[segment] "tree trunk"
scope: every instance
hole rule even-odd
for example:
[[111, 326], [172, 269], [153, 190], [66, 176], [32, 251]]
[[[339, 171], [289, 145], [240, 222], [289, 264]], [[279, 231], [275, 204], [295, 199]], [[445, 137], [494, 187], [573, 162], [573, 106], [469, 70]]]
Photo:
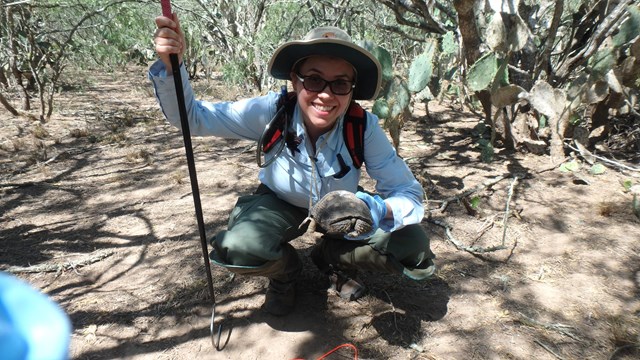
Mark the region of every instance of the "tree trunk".
[[454, 0], [454, 6], [458, 14], [458, 24], [462, 38], [465, 58], [467, 66], [471, 66], [481, 55], [480, 48], [481, 40], [478, 33], [477, 24], [474, 12], [475, 4], [478, 0]]
[[[474, 9], [475, 5], [478, 0], [454, 0], [454, 6], [458, 14], [458, 25], [462, 37], [463, 53], [467, 68], [474, 64], [481, 56], [480, 48], [481, 40], [478, 30]], [[486, 89], [475, 93], [482, 105], [485, 116], [486, 123], [492, 123], [492, 109], [490, 92]]]
[[555, 161], [559, 161], [565, 157], [564, 144], [564, 139], [566, 135], [569, 125], [569, 111], [565, 110], [557, 115], [549, 118], [549, 125], [551, 130], [550, 147], [550, 154], [551, 158]]
[[496, 134], [494, 136], [496, 140], [499, 140], [503, 147], [510, 150], [514, 150], [516, 148], [517, 142], [514, 137], [511, 123], [510, 108], [500, 108], [496, 112], [492, 126], [494, 126]]
[[554, 14], [552, 20], [551, 26], [550, 26], [544, 49], [540, 58], [540, 62], [539, 66], [535, 70], [533, 79], [537, 79], [543, 70], [546, 73], [547, 77], [552, 77], [552, 72], [550, 68], [551, 58], [551, 54], [554, 47], [556, 37], [558, 29], [560, 25], [562, 15], [564, 8], [564, 0], [556, 0], [555, 3]]
[[0, 102], [9, 112], [15, 116], [18, 116], [19, 114], [19, 113], [8, 101], [1, 92], [0, 94]]
[[6, 77], [4, 70], [1, 67], [0, 70], [0, 84], [7, 88], [9, 87], [9, 83], [7, 78]]
[[5, 11], [5, 15], [7, 31], [9, 55], [9, 65], [12, 74], [20, 91], [21, 101], [22, 105], [21, 108], [26, 111], [30, 109], [29, 95], [23, 83], [23, 78], [22, 73], [19, 69], [17, 63], [18, 63], [17, 58], [18, 54], [17, 47], [17, 41], [15, 38], [15, 24], [13, 11], [13, 7], [7, 7]]

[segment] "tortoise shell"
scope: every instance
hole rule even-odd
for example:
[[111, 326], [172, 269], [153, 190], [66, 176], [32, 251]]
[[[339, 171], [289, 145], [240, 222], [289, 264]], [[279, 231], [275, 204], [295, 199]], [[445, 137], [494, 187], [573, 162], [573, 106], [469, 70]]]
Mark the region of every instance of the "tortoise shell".
[[311, 216], [316, 223], [326, 234], [334, 236], [343, 236], [356, 237], [370, 233], [373, 229], [373, 221], [370, 210], [364, 201], [360, 199], [353, 193], [343, 190], [338, 190], [327, 193], [312, 209]]

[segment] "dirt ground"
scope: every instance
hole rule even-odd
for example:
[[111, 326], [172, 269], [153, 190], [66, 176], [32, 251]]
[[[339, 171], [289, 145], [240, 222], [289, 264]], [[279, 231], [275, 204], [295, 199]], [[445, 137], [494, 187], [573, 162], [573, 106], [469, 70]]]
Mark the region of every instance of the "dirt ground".
[[[212, 266], [216, 305], [215, 329], [221, 324], [222, 351], [214, 350], [209, 330], [212, 311], [181, 134], [163, 121], [142, 68], [114, 74], [77, 73], [67, 79], [52, 119], [46, 123], [15, 117], [0, 109], [0, 268], [26, 280], [61, 304], [73, 322], [70, 355], [73, 359], [317, 359], [343, 344], [328, 359], [361, 359], [632, 359], [640, 356], [640, 221], [635, 217], [623, 182], [640, 183], [640, 173], [607, 168], [603, 175], [591, 175], [588, 165], [573, 173], [560, 172], [548, 157], [498, 151], [492, 163], [482, 163], [474, 133], [478, 116], [436, 103], [430, 104], [430, 116], [416, 106], [414, 119], [405, 124], [400, 152], [426, 189], [431, 213], [422, 223], [430, 235], [439, 268], [436, 278], [421, 283], [391, 275], [363, 274], [370, 293], [358, 302], [348, 302], [326, 291], [324, 279], [307, 257], [317, 239], [312, 233], [292, 242], [306, 261], [296, 312], [277, 319], [261, 311], [266, 279], [237, 276]], [[207, 237], [223, 229], [237, 197], [252, 191], [258, 183], [253, 146], [249, 142], [207, 138], [193, 138]], [[229, 92], [215, 83], [199, 82], [197, 91], [210, 99], [230, 98]], [[476, 254], [456, 247], [454, 242], [469, 248], [505, 245], [505, 249]]]

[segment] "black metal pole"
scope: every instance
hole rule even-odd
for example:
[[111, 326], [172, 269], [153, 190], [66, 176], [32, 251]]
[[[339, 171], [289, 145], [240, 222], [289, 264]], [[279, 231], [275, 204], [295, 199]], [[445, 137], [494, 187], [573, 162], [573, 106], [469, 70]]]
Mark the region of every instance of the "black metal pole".
[[[205, 266], [209, 291], [211, 299], [213, 303], [213, 309], [211, 319], [211, 337], [213, 346], [219, 351], [223, 349], [229, 339], [231, 332], [229, 331], [225, 344], [221, 346], [220, 344], [222, 329], [222, 325], [218, 326], [217, 337], [214, 334], [215, 308], [216, 304], [209, 256], [201, 202], [193, 151], [183, 88], [179, 60], [177, 54], [170, 54], [170, 61], [174, 80], [179, 113], [186, 156], [196, 216]], [[172, 14], [170, 0], [161, 0], [162, 10], [164, 16], [172, 18]]]
[[215, 304], [215, 295], [213, 289], [213, 282], [208, 254], [207, 242], [202, 209], [196, 169], [188, 121], [181, 76], [177, 54], [171, 54], [170, 58], [175, 85], [183, 138], [187, 160], [188, 168], [194, 203], [204, 260], [211, 299]]

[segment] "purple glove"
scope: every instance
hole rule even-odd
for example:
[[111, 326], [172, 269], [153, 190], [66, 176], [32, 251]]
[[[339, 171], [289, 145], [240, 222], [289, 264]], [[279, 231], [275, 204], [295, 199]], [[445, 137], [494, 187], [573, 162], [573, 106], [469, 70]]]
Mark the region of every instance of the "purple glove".
[[372, 230], [369, 234], [365, 234], [354, 238], [352, 237], [344, 237], [350, 240], [362, 240], [371, 237], [379, 227], [379, 225], [382, 220], [386, 216], [387, 210], [386, 204], [382, 198], [378, 195], [371, 195], [364, 192], [359, 191], [354, 195], [366, 203], [371, 212], [371, 216], [373, 221]]

